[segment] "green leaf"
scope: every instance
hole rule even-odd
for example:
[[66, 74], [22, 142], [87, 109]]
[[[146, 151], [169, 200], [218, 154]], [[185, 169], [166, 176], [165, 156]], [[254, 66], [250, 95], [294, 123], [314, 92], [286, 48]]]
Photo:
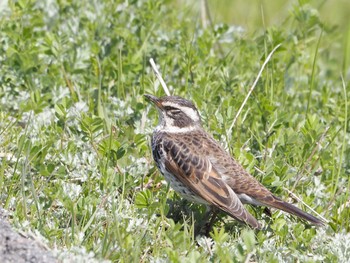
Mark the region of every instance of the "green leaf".
[[245, 245], [247, 249], [248, 253], [253, 251], [255, 248], [256, 241], [255, 236], [255, 234], [253, 230], [249, 229], [250, 230], [244, 229], [242, 232], [242, 237]]
[[151, 204], [153, 202], [151, 202], [153, 194], [152, 193], [150, 190], [146, 189], [146, 190], [137, 193], [135, 199], [135, 204], [137, 208], [148, 208]]

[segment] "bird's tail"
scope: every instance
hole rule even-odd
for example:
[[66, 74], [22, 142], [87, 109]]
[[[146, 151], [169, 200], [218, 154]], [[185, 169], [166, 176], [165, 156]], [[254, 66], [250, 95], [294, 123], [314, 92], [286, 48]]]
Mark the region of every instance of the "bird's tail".
[[313, 224], [317, 226], [324, 226], [325, 224], [326, 223], [322, 220], [308, 213], [303, 211], [295, 206], [289, 203], [283, 201], [276, 197], [275, 198], [274, 202], [269, 203], [269, 206], [279, 209], [286, 212], [294, 215], [298, 217], [308, 221]]

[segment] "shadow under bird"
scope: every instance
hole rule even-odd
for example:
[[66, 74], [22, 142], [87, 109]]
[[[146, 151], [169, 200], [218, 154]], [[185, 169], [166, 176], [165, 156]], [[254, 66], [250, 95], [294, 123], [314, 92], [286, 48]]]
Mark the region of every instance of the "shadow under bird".
[[291, 204], [286, 202], [275, 196], [252, 176], [209, 134], [202, 127], [199, 112], [191, 101], [177, 96], [166, 96], [159, 98], [151, 95], [144, 96], [157, 107], [159, 114], [159, 123], [152, 136], [152, 154], [158, 168], [173, 189], [188, 200], [206, 205], [221, 210], [240, 222], [245, 223], [256, 229], [261, 229], [261, 225], [246, 209], [243, 204], [249, 204], [270, 207], [282, 210], [306, 220], [315, 225], [324, 225], [323, 221]]

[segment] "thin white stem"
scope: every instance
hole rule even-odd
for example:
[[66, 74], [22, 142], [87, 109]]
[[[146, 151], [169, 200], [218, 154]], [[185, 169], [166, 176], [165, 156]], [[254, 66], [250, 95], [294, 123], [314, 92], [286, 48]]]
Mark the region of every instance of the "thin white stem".
[[169, 90], [160, 73], [158, 70], [156, 65], [153, 59], [154, 58], [152, 58], [151, 57], [149, 61], [156, 75], [156, 76], [161, 84], [167, 96], [170, 96], [170, 94]]
[[228, 131], [228, 135], [231, 136], [231, 133], [234, 126], [242, 110], [251, 94], [255, 87], [266, 65], [271, 58], [273, 54], [281, 45], [282, 44], [278, 44], [270, 53], [267, 57], [262, 66], [253, 84], [244, 100], [235, 117]]
[[288, 192], [291, 196], [299, 202], [306, 206], [309, 209], [323, 220], [324, 220], [327, 224], [329, 221], [318, 213], [312, 208], [308, 205], [301, 199], [291, 191], [286, 188], [283, 187], [284, 190]]
[[253, 251], [248, 253], [245, 258], [244, 263], [248, 263], [252, 261], [250, 261], [251, 258], [254, 254], [255, 250]]

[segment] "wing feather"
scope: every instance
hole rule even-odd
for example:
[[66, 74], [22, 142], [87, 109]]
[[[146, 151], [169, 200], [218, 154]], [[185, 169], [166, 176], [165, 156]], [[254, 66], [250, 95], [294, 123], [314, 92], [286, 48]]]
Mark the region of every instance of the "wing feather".
[[[175, 175], [180, 182], [185, 185], [195, 194], [208, 203], [217, 207], [239, 221], [249, 224], [252, 228], [260, 229], [260, 226], [257, 220], [247, 211], [238, 197], [231, 188], [227, 185], [213, 165], [207, 157], [187, 152], [186, 156], [185, 156], [178, 152], [180, 147], [175, 142], [171, 142], [171, 148], [166, 149], [167, 158], [165, 158], [165, 167], [170, 173]], [[185, 145], [181, 145], [181, 151], [184, 151]]]

